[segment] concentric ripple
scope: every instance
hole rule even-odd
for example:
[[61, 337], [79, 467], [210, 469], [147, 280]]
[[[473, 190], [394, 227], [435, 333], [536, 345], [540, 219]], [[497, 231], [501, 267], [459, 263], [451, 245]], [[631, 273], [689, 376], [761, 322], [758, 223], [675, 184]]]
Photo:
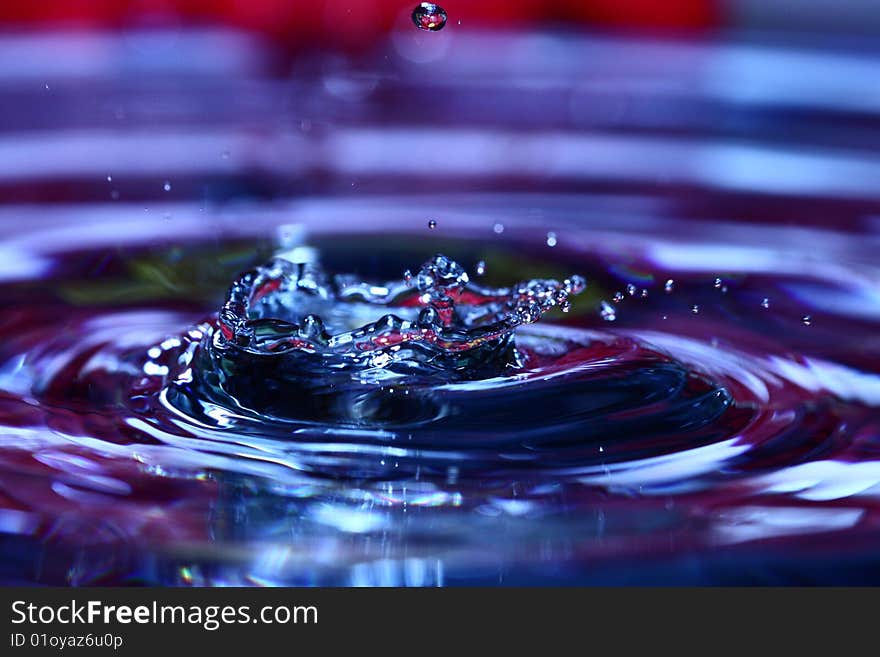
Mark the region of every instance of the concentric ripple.
[[[3, 87], [5, 160], [0, 193], [0, 580], [20, 584], [315, 585], [880, 583], [880, 201], [880, 105], [871, 93], [880, 59], [867, 43], [775, 43], [771, 34], [688, 41], [549, 33], [418, 32], [410, 25], [401, 38], [355, 60], [319, 53], [293, 61], [247, 35], [212, 34], [224, 57], [204, 57], [206, 34], [174, 30], [169, 41], [183, 56], [156, 56], [157, 34], [16, 36], [15, 49], [42, 65], [19, 68]], [[75, 49], [77, 65], [43, 55]], [[122, 55], [120, 67], [106, 67], [108, 51]]]
[[[0, 455], [0, 484], [7, 501], [0, 520], [24, 541], [39, 540], [38, 553], [77, 567], [32, 576], [43, 582], [334, 583], [399, 581], [373, 570], [375, 539], [391, 540], [385, 558], [398, 560], [404, 549], [421, 574], [413, 583], [446, 583], [450, 573], [480, 573], [496, 562], [481, 549], [479, 537], [503, 532], [510, 544], [500, 554], [529, 573], [549, 553], [570, 572], [624, 550], [658, 558], [672, 536], [693, 551], [812, 534], [858, 537], [874, 523], [873, 495], [880, 485], [876, 406], [880, 401], [880, 380], [827, 336], [835, 318], [785, 293], [803, 282], [786, 276], [703, 275], [630, 259], [627, 267], [607, 266], [608, 253], [553, 250], [555, 261], [522, 266], [531, 256], [511, 242], [512, 266], [500, 252], [479, 267], [495, 280], [534, 270], [541, 276], [507, 288], [478, 284], [453, 260], [437, 255], [411, 277], [388, 278], [423, 248], [417, 239], [395, 253], [374, 248], [368, 276], [331, 276], [315, 264], [276, 257], [253, 269], [254, 241], [226, 269], [232, 285], [225, 301], [216, 298], [224, 279], [213, 275], [193, 289], [193, 263], [224, 261], [218, 252], [130, 250], [120, 255], [134, 273], [161, 269], [164, 282], [180, 287], [181, 298], [130, 300], [144, 282], [123, 271], [115, 279], [123, 294], [104, 289], [84, 299], [96, 253], [58, 254], [51, 285], [29, 290], [7, 284], [2, 294], [16, 301], [0, 320], [0, 412], [7, 441]], [[341, 262], [335, 236], [310, 251], [333, 263]], [[865, 345], [870, 326], [851, 319], [847, 335]], [[467, 240], [446, 245], [475, 263]], [[615, 306], [616, 322], [601, 318], [602, 301]], [[14, 568], [31, 568], [27, 548]], [[80, 549], [84, 534], [92, 537], [87, 558]], [[840, 300], [850, 292], [828, 280]], [[581, 270], [590, 284], [562, 273]], [[816, 318], [810, 327], [799, 320], [806, 311]]]

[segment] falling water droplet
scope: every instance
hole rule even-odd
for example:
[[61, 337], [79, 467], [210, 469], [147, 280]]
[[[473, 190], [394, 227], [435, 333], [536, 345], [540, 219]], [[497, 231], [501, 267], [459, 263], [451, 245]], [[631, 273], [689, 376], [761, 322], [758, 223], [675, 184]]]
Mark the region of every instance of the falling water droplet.
[[548, 232], [546, 238], [546, 243], [548, 247], [555, 247], [557, 243], [557, 235], [553, 232]]
[[504, 232], [504, 225], [500, 223], [495, 223], [493, 226], [493, 232], [496, 234], [500, 234]]
[[167, 192], [171, 191], [171, 185], [169, 181], [165, 181], [163, 187], [164, 191]]
[[413, 11], [412, 16], [412, 20], [418, 29], [435, 32], [441, 30], [445, 25], [447, 21], [447, 13], [440, 6], [433, 3], [423, 2], [418, 5]]
[[634, 296], [636, 292], [636, 286], [631, 283], [626, 286], [626, 288], [627, 294], [630, 296]]
[[600, 314], [603, 320], [611, 322], [616, 320], [616, 311], [614, 307], [610, 304], [603, 300], [601, 303]]
[[802, 323], [806, 326], [810, 326], [812, 322], [812, 319], [810, 315], [803, 315], [801, 319]]
[[714, 287], [719, 290], [722, 286], [723, 282], [721, 278], [715, 278], [714, 281]]
[[481, 276], [485, 274], [486, 268], [486, 263], [482, 260], [477, 263], [476, 268], [476, 273]]
[[770, 303], [769, 298], [764, 298], [761, 302], [761, 307], [765, 309], [769, 309]]
[[619, 303], [625, 298], [623, 293], [619, 291], [618, 291], [613, 295], [612, 299], [614, 303]]
[[112, 176], [110, 175], [108, 175], [106, 179], [108, 182], [112, 182]]
[[695, 305], [692, 306], [691, 310], [693, 314], [699, 314], [700, 310], [700, 306], [695, 304]]
[[667, 294], [672, 292], [674, 288], [674, 280], [672, 279], [668, 279], [665, 284], [664, 287], [665, 291]]
[[649, 295], [648, 289], [644, 288], [641, 291], [641, 297], [643, 298], [647, 298]]
[[437, 222], [434, 220], [429, 220], [428, 223], [428, 228], [433, 230], [437, 226]]

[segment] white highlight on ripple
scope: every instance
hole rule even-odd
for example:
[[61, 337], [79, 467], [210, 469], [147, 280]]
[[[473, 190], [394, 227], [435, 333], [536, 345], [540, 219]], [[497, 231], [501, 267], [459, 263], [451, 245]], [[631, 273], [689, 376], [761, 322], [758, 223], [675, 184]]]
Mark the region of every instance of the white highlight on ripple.
[[723, 544], [732, 544], [777, 537], [840, 531], [854, 527], [861, 519], [865, 513], [862, 509], [748, 506], [723, 511], [716, 519], [714, 531], [716, 542]]
[[681, 480], [687, 481], [694, 486], [694, 490], [703, 487], [696, 478], [702, 475], [718, 471], [724, 463], [748, 451], [751, 446], [738, 444], [738, 438], [732, 438], [721, 442], [675, 453], [641, 460], [591, 467], [583, 470], [585, 475], [578, 478], [582, 483], [629, 490], [637, 487], [642, 493], [651, 494], [650, 490], [640, 490], [645, 486], [654, 486]]
[[793, 494], [802, 499], [814, 501], [828, 501], [848, 498], [862, 495], [880, 498], [880, 461], [849, 462], [829, 460], [811, 462], [785, 468], [758, 478], [757, 483], [763, 492], [774, 494]]
[[369, 533], [387, 529], [390, 525], [386, 516], [381, 515], [372, 509], [362, 510], [343, 505], [324, 503], [310, 508], [308, 515], [310, 519], [320, 524], [326, 525], [347, 533]]
[[711, 376], [733, 378], [745, 385], [760, 401], [770, 401], [771, 391], [767, 386], [785, 380], [811, 392], [826, 391], [848, 401], [857, 401], [874, 406], [880, 405], [880, 376], [859, 371], [846, 366], [816, 358], [804, 357], [798, 362], [776, 355], [761, 357], [731, 349], [720, 350], [705, 343], [671, 334], [644, 331], [630, 333], [634, 338], [663, 350], [690, 366]]

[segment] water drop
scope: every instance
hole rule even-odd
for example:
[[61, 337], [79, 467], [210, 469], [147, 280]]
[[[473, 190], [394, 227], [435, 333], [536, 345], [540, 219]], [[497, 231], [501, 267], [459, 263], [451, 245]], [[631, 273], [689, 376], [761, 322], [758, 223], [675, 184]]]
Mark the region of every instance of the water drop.
[[572, 294], [579, 294], [586, 288], [587, 282], [583, 276], [578, 275], [574, 275], [564, 280], [565, 289]]
[[171, 185], [169, 181], [165, 181], [164, 185], [163, 186], [164, 191], [167, 192], [171, 191]]
[[106, 178], [106, 179], [108, 182], [112, 182], [112, 176], [110, 175], [109, 174]]
[[413, 11], [412, 16], [412, 20], [418, 29], [435, 32], [441, 30], [445, 25], [447, 21], [447, 13], [440, 6], [433, 3], [423, 2], [418, 5]]
[[765, 309], [769, 309], [770, 303], [769, 298], [764, 298], [761, 302], [761, 307]]
[[631, 283], [626, 286], [627, 295], [631, 296], [631, 297], [635, 295], [636, 291], [636, 286]]
[[721, 288], [723, 283], [721, 278], [715, 278], [714, 281], [714, 286], [717, 290]]
[[700, 311], [700, 306], [695, 304], [695, 305], [692, 306], [691, 310], [693, 314], [698, 314]]
[[643, 298], [647, 298], [649, 295], [648, 289], [644, 288], [641, 291], [641, 297]]
[[546, 238], [546, 243], [548, 247], [555, 247], [557, 243], [557, 235], [553, 232], [548, 232]]
[[504, 225], [500, 223], [495, 223], [493, 227], [493, 232], [496, 234], [502, 234], [504, 231]]
[[434, 220], [429, 220], [428, 223], [428, 228], [433, 230], [437, 226], [437, 222]]
[[481, 276], [485, 274], [486, 268], [486, 263], [482, 260], [477, 263], [476, 268], [476, 273]]
[[664, 289], [667, 294], [672, 292], [674, 288], [674, 280], [672, 279], [668, 279], [664, 285]]
[[802, 323], [806, 326], [810, 326], [812, 322], [812, 319], [810, 315], [803, 315], [801, 319]]
[[619, 291], [618, 291], [614, 294], [612, 299], [614, 303], [619, 303], [625, 298], [623, 293]]
[[603, 300], [601, 303], [600, 314], [603, 320], [611, 322], [616, 320], [616, 311], [614, 307], [610, 304]]

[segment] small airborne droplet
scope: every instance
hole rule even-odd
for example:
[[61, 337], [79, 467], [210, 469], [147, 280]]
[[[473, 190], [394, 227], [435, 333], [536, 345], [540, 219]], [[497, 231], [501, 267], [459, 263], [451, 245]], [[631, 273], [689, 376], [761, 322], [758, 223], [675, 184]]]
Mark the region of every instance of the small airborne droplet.
[[171, 191], [171, 186], [170, 182], [166, 181], [163, 186], [164, 191], [167, 192]]
[[635, 284], [629, 283], [626, 287], [627, 294], [630, 296], [634, 296], [636, 292], [636, 288]]
[[433, 230], [437, 226], [437, 222], [434, 220], [429, 220], [428, 223], [428, 228]]
[[422, 2], [413, 11], [412, 16], [412, 20], [418, 29], [435, 32], [441, 30], [445, 25], [447, 21], [447, 14], [445, 10], [435, 3]]
[[495, 223], [493, 226], [493, 232], [496, 234], [502, 234], [504, 231], [504, 225], [500, 223]]
[[670, 293], [673, 291], [674, 287], [674, 280], [672, 279], [668, 279], [665, 284], [664, 287], [666, 293]]
[[761, 303], [761, 307], [765, 309], [767, 309], [770, 307], [770, 303], [769, 298], [764, 298]]
[[485, 274], [486, 268], [486, 263], [482, 260], [477, 263], [476, 268], [476, 273], [481, 276]]
[[700, 309], [699, 305], [693, 305], [691, 309], [692, 313], [695, 314], [699, 314], [700, 310]]
[[623, 293], [619, 291], [618, 291], [614, 294], [612, 299], [614, 303], [620, 303], [625, 298]]
[[723, 283], [722, 279], [720, 278], [715, 278], [714, 282], [714, 286], [716, 289], [720, 289], [722, 287]]
[[555, 247], [557, 243], [557, 235], [553, 232], [548, 232], [546, 238], [546, 243], [548, 247]]
[[812, 319], [810, 315], [804, 315], [801, 319], [802, 323], [806, 326], [810, 326], [812, 322]]
[[606, 321], [612, 322], [616, 320], [616, 311], [613, 306], [609, 304], [606, 301], [602, 301], [600, 305], [600, 314], [602, 318]]

